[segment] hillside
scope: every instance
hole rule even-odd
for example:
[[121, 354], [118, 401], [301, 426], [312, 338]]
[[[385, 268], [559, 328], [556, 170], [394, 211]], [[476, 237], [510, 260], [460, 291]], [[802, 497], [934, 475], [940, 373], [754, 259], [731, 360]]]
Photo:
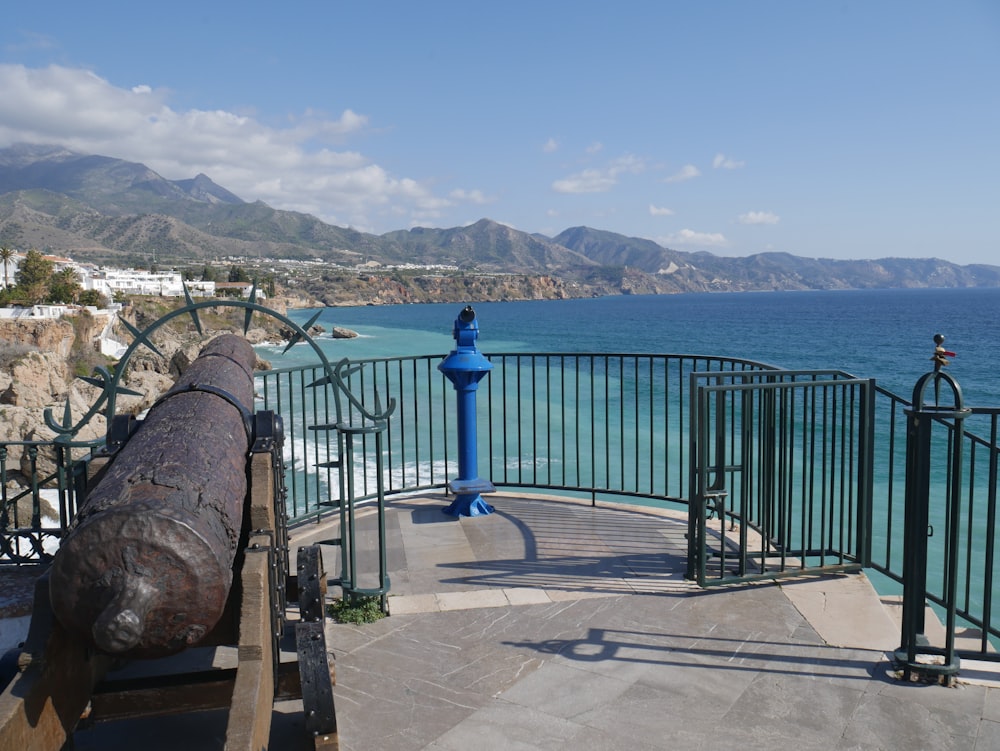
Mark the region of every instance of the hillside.
[[[151, 256], [161, 263], [192, 263], [228, 257], [318, 260], [343, 267], [373, 262], [386, 266], [409, 264], [456, 267], [465, 275], [509, 274], [547, 280], [527, 287], [558, 290], [558, 295], [634, 294], [748, 290], [1000, 286], [1000, 266], [976, 265], [962, 266], [938, 259], [891, 258], [853, 261], [803, 258], [786, 253], [767, 253], [735, 258], [673, 250], [650, 241], [586, 227], [569, 228], [554, 237], [525, 233], [485, 218], [466, 227], [440, 229], [416, 228], [375, 235], [327, 224], [310, 215], [274, 209], [261, 202], [248, 203], [203, 175], [176, 181], [167, 180], [144, 165], [104, 156], [78, 154], [59, 147], [21, 145], [0, 150], [0, 244], [20, 249], [35, 248], [85, 261], [122, 265], [147, 265]], [[423, 299], [438, 289], [460, 293], [463, 284], [424, 283], [421, 292], [407, 278], [390, 280], [407, 288], [400, 295]], [[510, 290], [510, 282], [491, 286]]]
[[401, 261], [414, 258], [432, 259], [434, 263], [455, 265], [461, 268], [476, 268], [489, 271], [536, 271], [542, 273], [592, 267], [601, 264], [556, 242], [540, 236], [527, 234], [485, 218], [467, 227], [447, 229], [416, 228], [408, 231], [397, 231], [381, 236], [386, 254]]

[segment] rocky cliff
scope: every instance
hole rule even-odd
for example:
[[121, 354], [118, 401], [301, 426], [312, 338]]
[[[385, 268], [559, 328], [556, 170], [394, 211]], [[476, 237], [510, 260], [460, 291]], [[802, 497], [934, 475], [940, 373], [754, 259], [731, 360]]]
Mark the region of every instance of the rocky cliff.
[[[73, 321], [61, 320], [2, 321], [3, 345], [0, 349], [0, 442], [51, 441], [56, 434], [45, 425], [45, 410], [50, 408], [55, 419], [62, 422], [68, 403], [73, 424], [81, 419], [100, 396], [99, 389], [77, 378], [69, 363], [76, 343], [89, 352], [93, 350], [94, 336], [103, 329], [104, 323], [83, 317]], [[218, 319], [200, 335], [185, 323], [176, 329], [164, 326], [154, 338], [159, 354], [143, 347], [135, 351], [122, 378], [122, 384], [142, 396], [119, 396], [116, 406], [117, 414], [138, 414], [149, 407], [191, 363], [209, 339], [239, 327]], [[21, 446], [8, 446], [7, 472], [20, 472], [22, 480], [31, 474], [30, 458]], [[102, 437], [106, 432], [106, 418], [98, 413], [76, 437], [84, 441]], [[44, 477], [55, 470], [51, 450], [38, 453], [36, 471]], [[247, 331], [247, 338], [253, 343], [276, 340], [276, 332], [258, 327]], [[132, 317], [140, 319], [149, 312], [134, 308]], [[257, 361], [258, 370], [269, 368], [267, 361]]]
[[[345, 274], [322, 275], [304, 282], [305, 299], [315, 299], [320, 305], [337, 306], [402, 304], [417, 303], [539, 300], [587, 297], [603, 294], [620, 294], [624, 290], [615, 286], [582, 284], [553, 277], [509, 274], [406, 275], [383, 273], [370, 273], [361, 275]], [[295, 304], [289, 307], [311, 307], [315, 306]]]
[[64, 358], [68, 357], [76, 337], [73, 325], [66, 320], [38, 319], [10, 319], [2, 318], [0, 322], [0, 341], [7, 345], [20, 345], [33, 348], [44, 352], [52, 352]]

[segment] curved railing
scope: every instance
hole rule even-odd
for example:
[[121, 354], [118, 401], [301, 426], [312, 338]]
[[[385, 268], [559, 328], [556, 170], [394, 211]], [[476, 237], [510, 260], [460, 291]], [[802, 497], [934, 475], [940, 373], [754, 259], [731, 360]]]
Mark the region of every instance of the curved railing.
[[[679, 354], [497, 353], [487, 355], [494, 368], [479, 385], [477, 400], [479, 474], [501, 488], [519, 488], [582, 495], [594, 502], [627, 498], [639, 503], [686, 504], [689, 491], [691, 372], [782, 372], [771, 365], [737, 358]], [[383, 480], [386, 495], [444, 489], [457, 472], [456, 396], [449, 381], [437, 370], [441, 355], [355, 360], [347, 384], [363, 403], [374, 403], [375, 393], [394, 399], [398, 407], [383, 436]], [[963, 431], [964, 459], [959, 584], [957, 611], [965, 625], [980, 632], [983, 653], [1000, 634], [993, 616], [998, 473], [998, 409], [973, 409]], [[908, 400], [876, 386], [869, 537], [864, 565], [891, 592], [902, 580]], [[301, 438], [323, 405], [308, 398], [295, 401], [315, 375], [308, 368], [271, 371], [258, 388], [262, 406], [281, 412], [292, 425], [294, 477], [289, 478], [291, 516], [301, 519], [324, 511], [320, 504], [335, 484], [331, 469], [322, 467], [326, 454], [321, 443]], [[943, 471], [936, 474], [931, 522], [934, 531], [929, 543], [928, 601], [941, 605], [944, 600], [947, 485]], [[363, 438], [355, 444], [357, 475], [354, 479], [357, 499], [373, 498], [378, 490], [371, 457], [375, 442]], [[955, 439], [944, 420], [942, 446]]]
[[[686, 504], [690, 491], [692, 373], [789, 373], [773, 366], [745, 359], [684, 354], [584, 353], [498, 353], [486, 355], [494, 367], [477, 391], [479, 475], [501, 488], [519, 488], [582, 495], [593, 501], [629, 499], [639, 503]], [[258, 376], [256, 408], [278, 411], [284, 419], [289, 514], [293, 521], [317, 517], [337, 507], [343, 486], [342, 466], [348, 470], [354, 499], [376, 499], [381, 485], [386, 495], [445, 489], [458, 472], [456, 395], [450, 382], [438, 370], [442, 355], [370, 359], [351, 362], [341, 377], [354, 399], [341, 417], [329, 389], [311, 387], [329, 375], [324, 365], [274, 370]], [[956, 610], [963, 627], [979, 635], [980, 652], [987, 653], [1000, 634], [994, 615], [998, 478], [1000, 461], [1000, 408], [972, 408], [961, 435], [944, 419], [935, 445], [943, 451], [960, 441], [963, 449], [961, 497], [953, 497], [944, 462], [932, 472], [927, 600], [945, 606], [946, 539], [957, 539], [959, 568]], [[864, 565], [890, 589], [902, 581], [908, 401], [876, 386], [874, 428], [871, 440], [872, 486]], [[338, 464], [338, 438], [321, 427], [336, 419], [347, 425], [393, 401], [397, 408], [379, 438], [361, 431], [354, 437], [347, 462]], [[33, 554], [42, 537], [27, 538], [14, 522], [15, 498], [3, 491], [4, 530], [14, 530]], [[948, 508], [960, 504], [958, 535], [950, 535]], [[10, 471], [12, 462], [0, 451], [0, 476]], [[65, 477], [60, 486], [73, 486]]]
[[[480, 384], [477, 397], [479, 474], [499, 487], [582, 493], [594, 500], [611, 496], [683, 503], [687, 490], [687, 384], [690, 373], [698, 371], [743, 372], [777, 368], [745, 359], [684, 354], [498, 353], [486, 355], [494, 368]], [[384, 490], [387, 495], [445, 488], [457, 473], [456, 398], [452, 386], [437, 369], [441, 355], [356, 360], [345, 385], [366, 405], [378, 396], [395, 400], [396, 411], [383, 436]], [[286, 428], [301, 435], [322, 413], [325, 405], [309, 396], [295, 401], [315, 373], [308, 367], [273, 370], [263, 376], [258, 387], [261, 408], [276, 410], [285, 416]], [[298, 470], [289, 481], [291, 517], [303, 518], [322, 510], [316, 503], [332, 488], [333, 472], [325, 467], [326, 448], [313, 441], [292, 439], [288, 459]], [[368, 470], [355, 477], [357, 499], [375, 497], [375, 476]], [[364, 467], [371, 444], [361, 439], [356, 467]]]

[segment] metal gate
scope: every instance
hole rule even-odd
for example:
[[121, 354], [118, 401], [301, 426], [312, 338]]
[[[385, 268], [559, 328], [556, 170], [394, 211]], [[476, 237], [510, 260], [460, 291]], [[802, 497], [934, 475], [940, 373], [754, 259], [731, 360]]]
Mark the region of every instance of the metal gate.
[[839, 371], [775, 371], [757, 372], [697, 372], [690, 374], [690, 403], [688, 577], [705, 586], [806, 574], [860, 569], [869, 562], [870, 544], [875, 388], [873, 379], [858, 379]]

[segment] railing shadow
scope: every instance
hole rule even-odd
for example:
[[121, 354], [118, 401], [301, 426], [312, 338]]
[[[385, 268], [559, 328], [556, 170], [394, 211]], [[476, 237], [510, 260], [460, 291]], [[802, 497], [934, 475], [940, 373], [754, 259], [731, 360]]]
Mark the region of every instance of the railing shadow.
[[727, 638], [693, 634], [596, 628], [589, 628], [585, 637], [574, 639], [552, 639], [541, 641], [504, 641], [505, 645], [562, 657], [576, 662], [593, 663], [610, 661], [682, 668], [703, 668], [714, 672], [723, 671], [800, 675], [807, 674], [813, 678], [850, 679], [862, 681], [878, 680], [885, 683], [894, 683], [888, 663], [869, 651], [843, 649], [819, 643], [811, 644], [754, 639]]
[[[660, 517], [651, 525], [649, 516], [622, 509], [598, 508], [578, 503], [499, 495], [494, 501], [495, 513], [462, 527], [472, 552], [466, 559], [437, 563], [438, 582], [451, 588], [458, 586], [474, 589], [495, 588], [532, 588], [579, 593], [615, 595], [642, 592], [672, 592], [694, 589], [694, 584], [684, 579], [686, 559], [686, 523], [680, 518]], [[423, 498], [420, 503], [394, 502], [392, 508], [408, 514], [414, 524], [459, 523], [431, 504], [437, 497]]]

